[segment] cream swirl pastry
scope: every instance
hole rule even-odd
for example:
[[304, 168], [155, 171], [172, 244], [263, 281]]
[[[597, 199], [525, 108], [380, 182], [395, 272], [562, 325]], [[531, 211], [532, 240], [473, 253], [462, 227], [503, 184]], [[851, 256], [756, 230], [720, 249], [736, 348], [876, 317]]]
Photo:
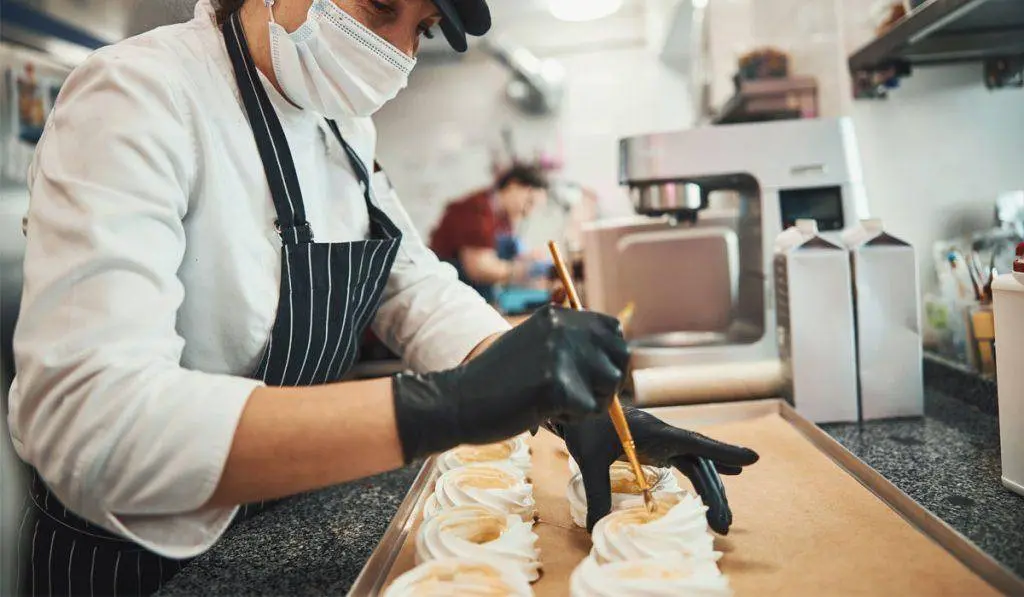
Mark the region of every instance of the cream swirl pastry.
[[728, 597], [732, 594], [727, 578], [720, 573], [715, 563], [710, 561], [686, 560], [668, 557], [600, 564], [592, 557], [587, 557], [574, 571], [570, 580], [570, 597], [621, 597], [626, 595], [648, 597], [675, 597], [682, 595], [697, 597]]
[[432, 561], [418, 566], [396, 578], [385, 592], [383, 597], [450, 597], [456, 595], [470, 597], [531, 597], [533, 593], [526, 578], [514, 567], [496, 561], [465, 558], [446, 558]]
[[532, 529], [532, 525], [514, 515], [496, 512], [485, 506], [458, 506], [439, 513], [422, 524], [416, 538], [416, 556], [419, 563], [447, 557], [475, 557], [497, 560], [520, 569], [531, 583], [539, 578], [540, 562], [536, 543], [538, 538]]
[[507, 462], [522, 470], [524, 474], [529, 474], [531, 465], [530, 450], [523, 436], [517, 436], [495, 444], [479, 445], [464, 445], [445, 452], [438, 457], [438, 467], [441, 473], [470, 464], [498, 462]]
[[613, 512], [596, 523], [592, 533], [592, 555], [600, 563], [644, 559], [669, 556], [690, 560], [716, 561], [720, 554], [714, 550], [713, 537], [708, 530], [705, 514], [707, 509], [698, 498], [688, 494], [657, 499], [658, 509], [653, 513], [648, 513], [641, 500], [633, 506]]
[[526, 481], [522, 471], [509, 463], [489, 463], [468, 465], [443, 473], [436, 482], [434, 493], [427, 501], [424, 507], [424, 517], [430, 519], [441, 511], [457, 506], [468, 505], [481, 505], [489, 507], [499, 512], [518, 516], [526, 522], [533, 522], [536, 512], [536, 504], [533, 497], [532, 485]]
[[[610, 475], [612, 494], [612, 512], [631, 505], [642, 499], [640, 489], [629, 463], [617, 461], [610, 467]], [[666, 499], [683, 496], [687, 493], [680, 488], [672, 469], [647, 466], [642, 466], [644, 473], [656, 499]], [[587, 504], [585, 488], [582, 475], [577, 469], [570, 480], [567, 490], [567, 495], [573, 520], [580, 527], [586, 527], [587, 511]], [[575, 461], [570, 459], [570, 471], [575, 467]]]

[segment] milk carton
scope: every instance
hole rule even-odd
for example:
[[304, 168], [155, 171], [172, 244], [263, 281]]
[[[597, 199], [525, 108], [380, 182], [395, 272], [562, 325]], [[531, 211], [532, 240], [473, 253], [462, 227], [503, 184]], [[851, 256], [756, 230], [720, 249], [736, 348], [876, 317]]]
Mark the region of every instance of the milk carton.
[[796, 225], [780, 234], [775, 244], [774, 271], [779, 350], [784, 366], [789, 398], [798, 412], [814, 422], [856, 421], [858, 417], [856, 365], [850, 262], [847, 251], [842, 247], [820, 236], [815, 220], [799, 220]]
[[848, 249], [852, 267], [861, 413], [864, 419], [921, 416], [924, 410], [923, 395], [922, 340], [917, 261], [913, 246], [885, 232], [881, 220], [866, 220], [843, 233], [842, 240]]

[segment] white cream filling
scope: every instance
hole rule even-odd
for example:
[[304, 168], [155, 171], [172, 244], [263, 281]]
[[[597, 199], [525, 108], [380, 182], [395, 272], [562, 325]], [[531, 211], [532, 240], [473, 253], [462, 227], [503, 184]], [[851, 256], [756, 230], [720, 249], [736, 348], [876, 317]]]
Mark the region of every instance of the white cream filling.
[[534, 594], [525, 576], [516, 568], [497, 561], [463, 558], [446, 558], [432, 561], [418, 566], [396, 578], [384, 593], [384, 597], [449, 597], [453, 596], [480, 597], [530, 597]]
[[[610, 477], [612, 485], [612, 508], [613, 512], [636, 503], [637, 500], [642, 500], [641, 494], [631, 467], [627, 462], [616, 461], [610, 468]], [[658, 499], [680, 498], [687, 493], [680, 488], [672, 469], [644, 466], [643, 469], [654, 496]], [[570, 470], [576, 469], [568, 485], [567, 492], [572, 517], [575, 524], [581, 527], [586, 527], [587, 511], [587, 504], [585, 488], [582, 476], [575, 464], [574, 460], [570, 459]]]
[[459, 446], [440, 455], [437, 462], [438, 468], [442, 473], [471, 464], [494, 463], [509, 463], [523, 471], [525, 475], [529, 474], [531, 467], [531, 457], [529, 447], [524, 437], [520, 435], [498, 443], [479, 446], [471, 445]]
[[424, 517], [430, 519], [440, 512], [453, 507], [467, 505], [483, 505], [499, 512], [519, 516], [523, 521], [532, 523], [536, 515], [536, 504], [533, 497], [532, 485], [526, 481], [524, 473], [518, 468], [509, 463], [470, 464], [445, 472], [436, 481], [434, 493], [427, 501], [424, 507]]
[[573, 572], [570, 581], [570, 597], [676, 597], [684, 595], [688, 597], [728, 597], [732, 595], [727, 578], [721, 574], [714, 562], [665, 557], [605, 564], [600, 564], [592, 557], [587, 557]]
[[515, 515], [496, 512], [484, 506], [458, 506], [439, 513], [422, 524], [416, 538], [416, 553], [417, 563], [452, 557], [463, 557], [498, 560], [507, 565], [517, 567], [532, 583], [538, 579], [541, 565], [536, 544], [538, 538], [531, 525]]
[[599, 563], [638, 560], [670, 556], [690, 560], [704, 560], [714, 562], [721, 556], [714, 549], [714, 539], [708, 528], [705, 516], [706, 508], [697, 497], [687, 494], [658, 501], [658, 510], [653, 514], [648, 513], [641, 500], [632, 506], [614, 512], [597, 522], [592, 533], [592, 554]]

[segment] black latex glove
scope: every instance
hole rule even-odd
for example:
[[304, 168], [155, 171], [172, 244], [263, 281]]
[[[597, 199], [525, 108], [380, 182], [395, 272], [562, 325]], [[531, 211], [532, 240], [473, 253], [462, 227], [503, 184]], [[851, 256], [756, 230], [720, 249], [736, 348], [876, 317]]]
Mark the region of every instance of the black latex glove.
[[485, 351], [471, 361], [455, 369], [422, 375], [401, 374], [393, 378], [393, 393], [399, 435], [406, 461], [451, 448], [462, 443], [487, 443], [501, 440], [538, 426], [548, 419], [569, 422], [604, 412], [622, 380], [629, 358], [628, 349], [617, 320], [602, 314], [572, 311], [546, 305], [523, 323], [502, 335]]
[[[743, 467], [755, 463], [759, 457], [757, 453], [749, 449], [719, 442], [697, 433], [674, 427], [647, 413], [631, 407], [623, 407], [641, 463], [662, 467], [673, 466], [686, 475], [708, 508], [707, 515], [709, 526], [719, 534], [726, 534], [732, 522], [732, 515], [719, 474], [738, 475]], [[588, 506], [587, 525], [588, 531], [611, 510], [610, 466], [623, 455], [622, 447], [609, 416], [604, 416], [573, 423], [553, 423], [548, 426], [565, 440], [569, 451], [578, 464], [582, 473]]]

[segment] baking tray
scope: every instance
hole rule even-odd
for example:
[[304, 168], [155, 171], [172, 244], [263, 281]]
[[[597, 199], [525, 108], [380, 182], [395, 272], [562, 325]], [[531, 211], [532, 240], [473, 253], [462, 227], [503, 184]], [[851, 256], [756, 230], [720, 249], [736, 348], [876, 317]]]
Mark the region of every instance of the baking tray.
[[[781, 400], [767, 400], [647, 409], [668, 422], [758, 449], [763, 460], [737, 478], [725, 478], [735, 520], [729, 536], [716, 538], [716, 548], [725, 553], [720, 563], [737, 595], [802, 594], [1002, 594], [1024, 595], [1024, 582], [916, 502]], [[571, 524], [564, 492], [568, 474], [564, 456], [555, 456], [555, 438], [543, 432], [531, 440], [534, 451], [533, 481], [541, 520], [537, 525], [544, 567], [542, 579], [534, 587], [538, 595], [567, 595], [567, 576], [589, 548], [587, 534]], [[395, 575], [411, 566], [411, 549], [421, 512], [438, 475], [433, 458], [422, 467], [403, 503], [348, 594], [360, 597], [378, 595]]]

